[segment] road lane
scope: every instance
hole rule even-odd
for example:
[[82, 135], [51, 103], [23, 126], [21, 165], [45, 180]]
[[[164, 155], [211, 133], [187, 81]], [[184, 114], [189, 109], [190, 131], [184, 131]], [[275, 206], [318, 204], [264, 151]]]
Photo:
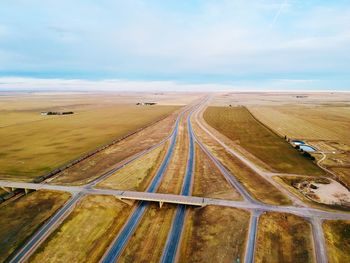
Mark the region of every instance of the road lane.
[[24, 262], [30, 255], [45, 239], [47, 237], [53, 232], [57, 225], [61, 222], [68, 216], [70, 212], [74, 207], [76, 203], [80, 200], [83, 194], [79, 193], [73, 195], [71, 199], [52, 217], [34, 234], [16, 254], [11, 258], [9, 262], [11, 263]]
[[[176, 257], [183, 228], [185, 218], [186, 214], [186, 205], [178, 205], [175, 216], [173, 220], [172, 226], [170, 230], [162, 256], [161, 261], [163, 263], [170, 263], [174, 262]], [[187, 118], [187, 123], [189, 139], [189, 152], [185, 176], [181, 192], [181, 195], [186, 196], [191, 194], [192, 185], [192, 181], [194, 166], [194, 157], [195, 153], [194, 148], [194, 139], [192, 127], [190, 119], [192, 114], [191, 112]]]
[[[113, 242], [109, 249], [108, 249], [103, 257], [102, 262], [104, 263], [115, 262], [121, 254], [125, 246], [138, 225], [144, 214], [148, 204], [148, 202], [142, 201], [136, 208], [133, 212], [128, 220], [123, 227], [121, 231]], [[167, 168], [174, 151], [175, 146], [178, 132], [179, 122], [183, 115], [183, 112], [178, 118], [175, 126], [175, 130], [172, 136], [170, 145], [166, 155], [161, 165], [146, 192], [152, 192], [156, 191]]]

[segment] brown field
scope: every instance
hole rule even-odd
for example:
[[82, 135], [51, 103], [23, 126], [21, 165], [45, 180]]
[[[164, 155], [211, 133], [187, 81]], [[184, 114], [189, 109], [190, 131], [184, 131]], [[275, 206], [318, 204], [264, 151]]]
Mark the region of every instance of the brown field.
[[301, 218], [291, 214], [270, 212], [266, 212], [260, 216], [258, 223], [258, 228], [256, 244], [255, 258], [255, 262], [277, 262], [289, 262], [293, 263], [298, 262], [302, 263], [311, 262], [315, 262], [313, 248], [313, 243], [311, 231], [311, 226], [308, 222]]
[[147, 187], [150, 183], [165, 155], [167, 150], [168, 143], [165, 143], [147, 154], [124, 167], [97, 185], [98, 187], [125, 190], [145, 191]]
[[264, 106], [248, 107], [256, 117], [265, 124], [273, 129], [280, 134], [293, 138], [298, 138], [308, 140], [318, 140], [337, 141], [350, 144], [350, 139], [347, 132], [350, 130], [350, 106], [345, 107], [325, 105], [323, 106], [314, 106], [286, 105], [285, 106], [273, 107]]
[[209, 107], [204, 113], [204, 118], [207, 123], [238, 145], [239, 145], [255, 156], [275, 171], [288, 173], [305, 174], [318, 175], [324, 173], [317, 165], [304, 157], [283, 139], [267, 128], [255, 119], [245, 107]]
[[162, 193], [167, 193], [176, 194], [180, 193], [182, 186], [183, 180], [185, 173], [187, 163], [188, 151], [188, 144], [189, 142], [186, 115], [184, 115], [181, 120], [179, 127], [178, 135], [175, 148], [171, 159], [168, 167], [163, 177], [160, 185], [157, 192]]
[[194, 123], [194, 128], [196, 133], [202, 141], [208, 148], [212, 152], [215, 157], [219, 159], [222, 164], [239, 180], [252, 196], [261, 201], [269, 204], [280, 205], [290, 205], [291, 201], [276, 188], [267, 181], [262, 177], [245, 165], [239, 160], [230, 154], [220, 145], [210, 137], [199, 127]]
[[236, 262], [237, 258], [243, 261], [245, 250], [246, 237], [247, 235], [249, 224], [249, 212], [242, 210], [233, 208], [210, 206], [199, 209], [189, 209], [186, 219], [179, 254], [179, 262]]
[[35, 252], [29, 262], [96, 262], [100, 259], [127, 219], [133, 207], [127, 205], [119, 201], [115, 197], [109, 196], [87, 196], [82, 200], [64, 222], [49, 237]]
[[[14, 110], [1, 110], [0, 115], [0, 139], [0, 147], [2, 151], [0, 161], [0, 178], [7, 179], [29, 180], [46, 173], [98, 147], [166, 116], [179, 107], [173, 106], [138, 106], [131, 104], [107, 104], [103, 106], [101, 101], [92, 105], [88, 105], [78, 97], [68, 99], [61, 104], [51, 97], [52, 109], [46, 102], [42, 105], [32, 102], [31, 108], [27, 105]], [[61, 116], [40, 116], [40, 110], [73, 110], [76, 114]]]
[[232, 185], [229, 184], [221, 173], [212, 161], [206, 155], [200, 148], [197, 144], [195, 150], [195, 168], [194, 172], [193, 195], [196, 196], [218, 198], [234, 200], [242, 200], [242, 198]]
[[335, 263], [350, 262], [350, 221], [343, 221], [339, 220], [337, 221], [325, 221], [323, 224], [323, 228], [327, 247], [328, 259], [330, 263]]
[[0, 262], [3, 262], [18, 248], [45, 222], [69, 199], [70, 195], [67, 193], [39, 190], [41, 191], [36, 191], [5, 204], [0, 205], [0, 252]]
[[295, 138], [304, 140], [316, 147], [319, 151], [323, 151], [328, 157], [320, 164], [335, 174], [337, 178], [350, 188], [350, 176], [348, 172], [350, 165], [350, 138], [348, 134], [350, 129], [350, 105], [346, 104], [326, 103], [328, 104], [308, 105], [287, 105], [274, 107], [266, 106], [255, 106], [249, 108], [257, 118], [272, 129], [281, 134], [286, 135], [290, 138]]
[[72, 184], [74, 185], [85, 184], [97, 178], [104, 173], [121, 164], [128, 158], [152, 146], [168, 136], [172, 130], [177, 114], [174, 113], [163, 120], [117, 143], [77, 164], [58, 174], [52, 181], [52, 183], [61, 184]]
[[172, 222], [173, 216], [176, 210], [176, 206], [174, 205], [164, 204], [161, 209], [157, 204], [154, 203], [149, 205], [140, 223], [128, 243], [125, 249], [118, 260], [118, 262], [132, 263], [133, 262], [159, 262], [165, 245]]

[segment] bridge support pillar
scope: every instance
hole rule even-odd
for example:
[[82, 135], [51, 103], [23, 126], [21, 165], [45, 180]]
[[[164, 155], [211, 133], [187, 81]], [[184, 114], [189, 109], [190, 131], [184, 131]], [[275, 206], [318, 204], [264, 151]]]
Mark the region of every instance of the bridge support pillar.
[[159, 203], [159, 207], [162, 208], [164, 202], [160, 201]]
[[17, 188], [11, 187], [11, 191], [14, 192], [16, 189]]
[[30, 192], [30, 189], [24, 189], [26, 195], [27, 194]]
[[1, 187], [2, 189], [8, 193], [11, 193], [12, 192], [11, 188], [7, 187]]

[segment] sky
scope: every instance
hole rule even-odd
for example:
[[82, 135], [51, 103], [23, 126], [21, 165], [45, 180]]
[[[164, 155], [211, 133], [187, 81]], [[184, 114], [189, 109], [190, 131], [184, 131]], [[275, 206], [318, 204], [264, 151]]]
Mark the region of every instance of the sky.
[[0, 90], [52, 89], [83, 90], [195, 90], [201, 91], [234, 90], [313, 90], [350, 91], [350, 1], [334, 0], [284, 0], [280, 1], [264, 0], [218, 0], [214, 1], [198, 0], [175, 1], [169, 0], [127, 0], [59, 0], [0, 0]]

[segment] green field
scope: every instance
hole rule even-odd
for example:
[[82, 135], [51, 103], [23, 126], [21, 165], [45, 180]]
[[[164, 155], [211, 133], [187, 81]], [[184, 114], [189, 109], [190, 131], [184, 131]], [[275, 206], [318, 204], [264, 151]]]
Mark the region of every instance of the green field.
[[[171, 106], [161, 106], [143, 107], [132, 105], [115, 105], [113, 106], [85, 109], [81, 111], [77, 110], [75, 114], [64, 116], [40, 116], [40, 111], [35, 111], [35, 117], [33, 111], [20, 111], [6, 113], [13, 119], [18, 118], [18, 123], [12, 122], [5, 118], [3, 124], [0, 118], [0, 146], [1, 150], [0, 167], [0, 179], [7, 179], [28, 180], [44, 174], [102, 145], [155, 121], [172, 112], [179, 107]], [[24, 116], [29, 116], [28, 121], [24, 121]], [[4, 115], [4, 111], [0, 114]]]
[[18, 248], [47, 220], [68, 200], [70, 194], [59, 192], [47, 191], [43, 191], [39, 191], [33, 192], [9, 203], [0, 205], [0, 262], [2, 262], [12, 253]]
[[324, 174], [324, 172], [315, 164], [304, 157], [283, 139], [267, 128], [255, 119], [245, 107], [209, 107], [204, 113], [204, 118], [208, 124], [233, 141], [241, 146], [276, 171], [281, 172], [300, 174], [317, 175]]
[[350, 221], [334, 220], [336, 221], [324, 221], [323, 226], [327, 247], [328, 257], [329, 262], [332, 263], [350, 262]]

